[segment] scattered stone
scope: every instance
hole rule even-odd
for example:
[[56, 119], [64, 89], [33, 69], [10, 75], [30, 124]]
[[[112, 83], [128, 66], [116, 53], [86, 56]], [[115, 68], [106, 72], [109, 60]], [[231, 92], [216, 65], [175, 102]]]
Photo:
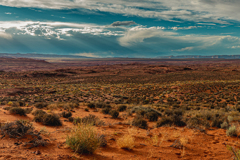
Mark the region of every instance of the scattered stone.
[[35, 152], [36, 155], [40, 155], [42, 153], [38, 150], [36, 151]]

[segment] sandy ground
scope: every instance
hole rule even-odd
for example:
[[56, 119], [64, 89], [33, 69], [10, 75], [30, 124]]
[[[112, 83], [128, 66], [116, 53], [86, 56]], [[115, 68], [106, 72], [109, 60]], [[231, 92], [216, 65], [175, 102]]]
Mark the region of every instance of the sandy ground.
[[[109, 115], [105, 115], [99, 112], [93, 112], [93, 109], [88, 112], [84, 111], [84, 105], [73, 114], [73, 117], [83, 117], [91, 114], [95, 115], [105, 122], [106, 125], [101, 127], [96, 127], [98, 133], [106, 135], [107, 142], [107, 146], [97, 149], [93, 155], [77, 155], [65, 145], [66, 136], [69, 134], [69, 130], [73, 127], [73, 124], [69, 122], [65, 122], [66, 119], [62, 118], [63, 126], [59, 127], [53, 127], [44, 126], [38, 123], [32, 122], [36, 130], [38, 131], [44, 127], [47, 129], [50, 134], [43, 137], [50, 141], [50, 144], [45, 147], [38, 147], [29, 149], [21, 145], [16, 145], [15, 143], [23, 140], [11, 139], [7, 137], [1, 139], [0, 148], [0, 159], [14, 159], [18, 160], [25, 159], [66, 159], [113, 160], [123, 160], [130, 159], [134, 160], [147, 159], [165, 160], [184, 159], [198, 159], [196, 160], [205, 159], [231, 159], [231, 153], [227, 150], [226, 145], [229, 145], [239, 147], [239, 138], [226, 137], [226, 131], [222, 129], [211, 129], [206, 131], [205, 133], [198, 130], [178, 127], [168, 127], [154, 128], [155, 123], [151, 122], [149, 123], [150, 129], [146, 130], [133, 127], [127, 124], [134, 117], [122, 118], [126, 114], [122, 112], [119, 119], [112, 119]], [[135, 139], [135, 147], [131, 150], [120, 149], [116, 144], [116, 140], [131, 131]], [[21, 116], [11, 115], [5, 110], [1, 109], [0, 112], [1, 122], [10, 122], [18, 119], [33, 120], [33, 115], [29, 114], [25, 117]], [[176, 148], [170, 147], [176, 140], [183, 140], [185, 143], [183, 148]], [[56, 113], [60, 111], [53, 111]], [[159, 142], [154, 144], [155, 141]], [[154, 139], [158, 140], [153, 141]]]

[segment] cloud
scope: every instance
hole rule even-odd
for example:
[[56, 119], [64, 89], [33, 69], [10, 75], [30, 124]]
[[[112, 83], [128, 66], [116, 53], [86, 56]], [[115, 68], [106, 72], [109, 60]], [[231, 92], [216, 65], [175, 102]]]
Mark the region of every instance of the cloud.
[[168, 29], [177, 30], [185, 30], [194, 29], [201, 28], [204, 26], [190, 26], [186, 27], [171, 27]]
[[145, 39], [153, 37], [159, 37], [169, 35], [175, 35], [178, 33], [170, 32], [165, 32], [160, 29], [160, 30], [155, 27], [145, 28], [143, 28], [139, 26], [132, 28], [131, 28], [124, 36], [119, 38], [119, 41], [120, 45], [125, 46], [130, 46], [134, 44], [135, 43], [143, 42], [144, 40]]
[[60, 40], [64, 40], [63, 36], [71, 36], [73, 35], [69, 33], [75, 33], [90, 34], [95, 35], [114, 36], [119, 36], [124, 35], [124, 33], [127, 28], [121, 27], [123, 28], [116, 29], [103, 25], [92, 24], [88, 23], [83, 24], [64, 22], [50, 22], [28, 21], [0, 21], [0, 31], [2, 31], [9, 34], [18, 35], [22, 35], [41, 36], [47, 39], [56, 38]]
[[174, 51], [180, 51], [180, 52], [184, 51], [188, 51], [194, 49], [194, 47], [184, 47], [186, 48], [182, 48], [177, 50], [171, 50]]
[[155, 57], [161, 55], [172, 55], [180, 53], [185, 54], [202, 54], [209, 53], [214, 54], [229, 53], [229, 49], [232, 54], [240, 52], [239, 43], [240, 45], [240, 39], [233, 35], [224, 35], [217, 33], [218, 35], [203, 34], [190, 30], [200, 26], [191, 26], [181, 27], [177, 26], [176, 29], [157, 26], [148, 27], [139, 25], [135, 26], [126, 26], [116, 27], [109, 25], [101, 25], [90, 23], [86, 23], [82, 24], [65, 22], [59, 22], [19, 21], [0, 21], [0, 44], [1, 52], [8, 52], [13, 53], [20, 52], [25, 53], [34, 52], [41, 53], [76, 54], [84, 56], [101, 57], [113, 56], [138, 57]]
[[154, 18], [166, 20], [174, 20], [178, 19], [186, 21], [205, 22], [226, 24], [231, 23], [232, 20], [236, 21], [240, 21], [239, 10], [240, 4], [240, 0], [187, 0], [171, 0], [173, 1], [165, 0], [136, 0], [132, 1], [120, 0], [112, 2], [112, 0], [73, 0], [33, 0], [29, 1], [23, 0], [13, 0], [9, 1], [5, 0], [0, 1], [0, 5], [6, 6], [17, 7], [23, 7], [55, 9], [80, 9], [84, 8], [90, 11], [99, 11], [113, 13], [121, 14], [127, 16], [136, 16], [148, 18]]
[[[147, 51], [163, 52], [168, 54], [172, 52], [178, 52], [191, 53], [195, 54], [195, 52], [206, 51], [210, 50], [215, 52], [221, 49], [223, 51], [231, 46], [236, 45], [240, 43], [240, 38], [228, 35], [203, 35], [195, 34], [183, 35], [179, 33], [153, 28], [155, 27], [147, 28], [141, 27], [136, 27], [131, 29], [123, 36], [119, 38], [119, 44], [125, 47], [134, 48], [134, 49], [140, 51], [140, 50], [144, 51], [143, 48]], [[140, 49], [138, 50], [138, 48], [142, 48]]]
[[74, 55], [88, 57], [95, 58], [99, 58], [101, 57], [97, 55], [94, 53], [78, 53], [76, 54], [72, 54]]
[[230, 48], [235, 49], [240, 48], [240, 44], [239, 46], [233, 46]]
[[135, 22], [131, 21], [117, 21], [113, 23], [112, 22], [111, 26], [126, 26], [136, 24]]
[[0, 38], [9, 39], [11, 39], [13, 37], [9, 34], [4, 32], [0, 32]]

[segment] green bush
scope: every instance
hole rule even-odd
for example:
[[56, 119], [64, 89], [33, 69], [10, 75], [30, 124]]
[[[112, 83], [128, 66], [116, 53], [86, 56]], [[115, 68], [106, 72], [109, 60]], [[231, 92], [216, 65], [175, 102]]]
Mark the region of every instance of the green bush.
[[100, 147], [100, 144], [101, 142], [97, 133], [91, 125], [87, 124], [78, 124], [78, 126], [74, 128], [73, 128], [71, 133], [66, 139], [66, 144], [73, 150], [77, 153], [82, 154], [90, 154], [94, 153], [95, 150]]
[[16, 114], [22, 116], [26, 116], [26, 111], [23, 109], [19, 107], [12, 107], [12, 109], [11, 107], [9, 111], [11, 115], [12, 114]]

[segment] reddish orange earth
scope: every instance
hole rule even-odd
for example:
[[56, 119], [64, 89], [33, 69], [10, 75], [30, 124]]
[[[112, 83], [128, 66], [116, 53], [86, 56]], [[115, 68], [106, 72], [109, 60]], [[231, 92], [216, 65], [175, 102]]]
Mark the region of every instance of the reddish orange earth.
[[[216, 129], [206, 130], [206, 132], [201, 132], [195, 129], [189, 129], [186, 127], [182, 128], [178, 127], [166, 127], [156, 128], [154, 127], [155, 123], [149, 122], [149, 130], [140, 129], [130, 126], [129, 123], [133, 117], [124, 118], [126, 113], [121, 113], [119, 119], [112, 119], [110, 115], [105, 115], [99, 112], [94, 112], [91, 110], [88, 112], [84, 111], [85, 106], [80, 106], [73, 115], [73, 117], [83, 117], [91, 114], [95, 115], [105, 122], [105, 126], [96, 127], [98, 133], [106, 135], [107, 145], [108, 146], [97, 149], [93, 155], [78, 155], [65, 145], [66, 136], [69, 134], [69, 130], [73, 127], [72, 123], [64, 121], [66, 119], [62, 118], [63, 126], [59, 127], [51, 127], [45, 126], [47, 131], [49, 132], [49, 135], [44, 135], [44, 138], [48, 139], [50, 142], [46, 147], [37, 147], [29, 149], [21, 145], [16, 145], [16, 142], [25, 141], [10, 138], [8, 137], [1, 139], [0, 148], [0, 159], [14, 159], [18, 160], [29, 159], [43, 160], [48, 159], [71, 159], [102, 160], [140, 160], [144, 159], [155, 160], [195, 159], [199, 160], [202, 159], [217, 159], [215, 160], [231, 159], [231, 153], [227, 150], [226, 145], [229, 145], [239, 147], [239, 138], [226, 137], [226, 131], [222, 129]], [[131, 150], [120, 149], [116, 144], [116, 140], [129, 132], [135, 137], [135, 147]], [[28, 114], [26, 117], [22, 116], [11, 115], [6, 111], [1, 108], [0, 111], [1, 122], [10, 122], [19, 119], [29, 120], [32, 121], [34, 115]], [[180, 148], [176, 148], [170, 147], [176, 140], [181, 140], [185, 142], [184, 147]], [[39, 123], [32, 122], [36, 130], [40, 131], [44, 126]], [[52, 111], [58, 114], [59, 111]]]

